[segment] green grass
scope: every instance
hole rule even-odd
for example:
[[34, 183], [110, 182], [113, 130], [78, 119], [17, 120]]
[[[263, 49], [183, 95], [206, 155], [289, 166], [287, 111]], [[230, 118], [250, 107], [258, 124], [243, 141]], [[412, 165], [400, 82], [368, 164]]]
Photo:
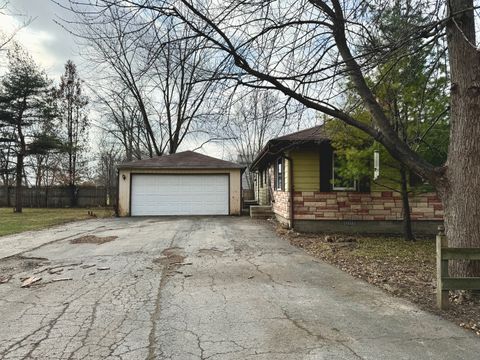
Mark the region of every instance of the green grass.
[[113, 210], [109, 209], [97, 208], [88, 209], [84, 208], [63, 208], [59, 209], [29, 208], [24, 208], [22, 213], [14, 213], [12, 208], [0, 208], [0, 236], [8, 235], [33, 230], [37, 230], [69, 222], [87, 219], [91, 218], [87, 212], [92, 211], [100, 218], [113, 216]]

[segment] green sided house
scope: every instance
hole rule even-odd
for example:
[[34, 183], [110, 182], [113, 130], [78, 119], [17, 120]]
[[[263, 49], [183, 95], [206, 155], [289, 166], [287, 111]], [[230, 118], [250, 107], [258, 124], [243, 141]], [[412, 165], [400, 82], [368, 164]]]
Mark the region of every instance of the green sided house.
[[[354, 232], [387, 233], [401, 232], [402, 204], [400, 193], [376, 186], [370, 186], [370, 179], [363, 179], [356, 181], [345, 181], [336, 173], [335, 153], [325, 132], [322, 125], [270, 140], [254, 160], [249, 169], [255, 173], [255, 199], [260, 206], [270, 206], [278, 221], [291, 228], [306, 232], [339, 232], [343, 231]], [[438, 225], [443, 221], [443, 208], [436, 193], [429, 192], [410, 197], [411, 212], [414, 230], [418, 233], [435, 233]]]

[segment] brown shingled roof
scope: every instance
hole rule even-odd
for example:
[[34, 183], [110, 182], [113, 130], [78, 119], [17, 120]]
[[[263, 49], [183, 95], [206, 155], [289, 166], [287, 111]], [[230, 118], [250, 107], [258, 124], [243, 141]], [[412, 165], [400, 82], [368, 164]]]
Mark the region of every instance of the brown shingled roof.
[[260, 165], [271, 160], [272, 156], [274, 157], [289, 148], [293, 146], [298, 146], [315, 143], [316, 144], [322, 143], [329, 140], [323, 125], [316, 126], [269, 140], [265, 147], [260, 152], [256, 157], [250, 166], [250, 170], [255, 170]]
[[154, 169], [158, 168], [169, 169], [240, 169], [244, 168], [244, 166], [231, 162], [219, 159], [191, 151], [186, 151], [168, 155], [159, 156], [151, 158], [126, 162], [119, 164], [117, 168], [150, 168]]
[[328, 138], [325, 133], [324, 125], [320, 125], [310, 128], [306, 129], [296, 132], [288, 134], [284, 136], [278, 137], [269, 141], [320, 141], [327, 140]]

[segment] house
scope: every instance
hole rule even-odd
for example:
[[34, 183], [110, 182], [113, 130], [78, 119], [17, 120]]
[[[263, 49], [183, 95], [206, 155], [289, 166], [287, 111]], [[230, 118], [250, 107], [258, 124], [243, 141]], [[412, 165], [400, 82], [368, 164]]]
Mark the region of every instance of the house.
[[[307, 232], [352, 232], [393, 233], [401, 231], [402, 213], [401, 197], [399, 193], [388, 189], [370, 185], [370, 179], [363, 179], [359, 181], [347, 181], [339, 176], [335, 162], [336, 156], [323, 126], [321, 125], [270, 140], [254, 160], [249, 169], [255, 173], [255, 198], [259, 205], [270, 206], [277, 220], [288, 227]], [[411, 212], [414, 230], [418, 233], [435, 233], [437, 225], [443, 220], [443, 211], [441, 203], [437, 195], [431, 192], [410, 197]]]
[[118, 165], [118, 216], [180, 215], [241, 215], [241, 177], [245, 168], [241, 165], [190, 151], [146, 159], [127, 162]]

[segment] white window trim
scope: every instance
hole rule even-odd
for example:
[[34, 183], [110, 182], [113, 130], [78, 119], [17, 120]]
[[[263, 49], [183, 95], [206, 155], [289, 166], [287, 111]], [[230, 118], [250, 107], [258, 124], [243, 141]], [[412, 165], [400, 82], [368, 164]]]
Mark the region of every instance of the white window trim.
[[[284, 165], [282, 157], [278, 158], [275, 165], [276, 167], [275, 191], [282, 191], [284, 179]], [[280, 174], [279, 169], [279, 163], [282, 170], [282, 171]], [[279, 187], [279, 178], [281, 179], [281, 183]], [[280, 175], [281, 173], [281, 177]]]
[[333, 151], [332, 156], [332, 190], [347, 191], [349, 190], [356, 191], [357, 187], [357, 180], [353, 180], [353, 187], [343, 187], [335, 186], [335, 154]]

